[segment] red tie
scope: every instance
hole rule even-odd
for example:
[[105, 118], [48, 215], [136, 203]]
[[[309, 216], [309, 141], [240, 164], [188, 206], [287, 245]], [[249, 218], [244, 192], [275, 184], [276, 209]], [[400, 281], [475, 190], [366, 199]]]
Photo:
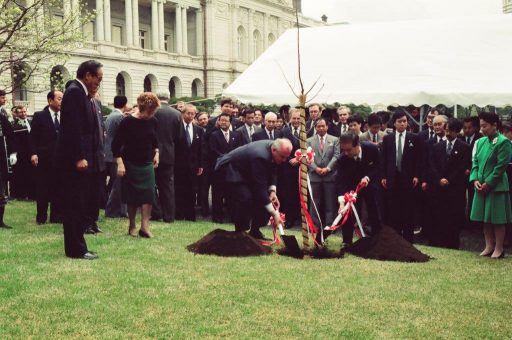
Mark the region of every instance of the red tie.
[[320, 151], [323, 152], [324, 150], [324, 138], [322, 135], [320, 138]]

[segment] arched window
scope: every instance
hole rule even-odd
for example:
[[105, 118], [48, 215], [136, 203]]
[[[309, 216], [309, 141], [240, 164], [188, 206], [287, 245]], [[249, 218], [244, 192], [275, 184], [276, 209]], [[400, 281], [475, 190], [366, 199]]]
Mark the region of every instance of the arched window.
[[119, 73], [116, 78], [116, 95], [121, 96], [125, 96], [126, 94], [125, 81], [124, 76], [120, 73]]
[[152, 90], [152, 86], [151, 81], [149, 77], [150, 76], [146, 76], [144, 79], [144, 92], [151, 92]]
[[182, 96], [181, 89], [181, 82], [179, 78], [175, 76], [171, 78], [169, 82], [169, 88], [170, 98], [178, 98]]
[[237, 57], [240, 61], [245, 62], [247, 62], [247, 45], [246, 34], [245, 30], [242, 25], [238, 28], [237, 45], [237, 49], [238, 53]]
[[67, 69], [63, 66], [59, 65], [54, 67], [53, 67], [50, 74], [50, 88], [51, 90], [55, 90], [64, 91], [64, 88], [66, 83], [69, 79], [69, 73]]
[[275, 41], [275, 37], [271, 32], [268, 36], [268, 46], [271, 46]]
[[196, 78], [196, 79], [193, 80], [192, 85], [192, 97], [204, 97], [204, 92], [203, 85], [201, 80]]
[[256, 29], [253, 33], [253, 42], [254, 58], [252, 59], [255, 59], [263, 52], [263, 48], [262, 37], [259, 31], [257, 30]]
[[27, 79], [27, 67], [24, 65], [15, 65], [13, 68], [14, 85], [13, 86], [13, 96], [16, 101], [28, 101], [28, 90], [26, 85]]

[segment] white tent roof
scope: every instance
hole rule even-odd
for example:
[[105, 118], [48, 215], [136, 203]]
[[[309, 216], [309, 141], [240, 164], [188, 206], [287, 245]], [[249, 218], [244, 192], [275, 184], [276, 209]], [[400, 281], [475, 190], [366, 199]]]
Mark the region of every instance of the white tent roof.
[[[319, 77], [318, 85], [309, 93], [308, 100], [323, 103], [335, 102], [376, 105], [407, 104], [421, 105], [425, 104], [466, 105], [475, 104], [481, 106], [489, 105], [504, 106], [512, 103], [512, 14], [478, 18], [458, 18], [345, 25], [301, 29], [302, 78], [307, 91]], [[297, 99], [288, 86], [288, 82], [298, 94], [299, 88], [297, 65], [297, 30], [291, 29], [286, 32], [222, 93], [235, 98], [242, 102], [256, 104], [297, 104]]]

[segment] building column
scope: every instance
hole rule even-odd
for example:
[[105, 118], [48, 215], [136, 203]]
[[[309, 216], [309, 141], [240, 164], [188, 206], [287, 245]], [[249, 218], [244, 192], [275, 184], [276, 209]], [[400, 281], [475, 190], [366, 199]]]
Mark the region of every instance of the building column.
[[203, 55], [202, 51], [203, 47], [203, 37], [202, 39], [203, 31], [203, 23], [202, 16], [203, 14], [201, 9], [197, 9], [195, 13], [196, 13], [196, 55], [198, 56]]
[[104, 25], [103, 4], [103, 0], [96, 0], [96, 23], [95, 21], [96, 27], [96, 41], [104, 41]]
[[175, 13], [176, 16], [175, 21], [175, 31], [176, 49], [176, 53], [181, 54], [183, 53], [182, 42], [183, 35], [182, 34], [182, 12], [180, 4], [176, 4]]
[[125, 0], [125, 42], [126, 46], [130, 47], [133, 46], [133, 26], [132, 22], [133, 17], [132, 10], [132, 0]]
[[78, 0], [71, 0], [71, 12], [72, 12], [74, 16], [73, 25], [76, 31], [77, 30], [81, 30], [80, 23], [81, 14], [80, 5]]
[[151, 43], [152, 41], [151, 48], [153, 50], [158, 50], [159, 48], [159, 43], [158, 39], [159, 35], [158, 24], [158, 5], [157, 0], [152, 0], [151, 5]]
[[232, 46], [233, 48], [232, 55], [233, 60], [240, 60], [242, 56], [240, 54], [239, 56], [238, 43], [238, 16], [239, 6], [234, 5], [232, 8], [232, 18], [233, 22], [232, 31]]
[[[63, 8], [64, 20], [69, 20], [67, 19], [71, 16], [72, 8], [71, 0], [64, 0], [63, 3]], [[30, 2], [28, 2], [29, 7], [30, 6]]]
[[164, 4], [161, 0], [158, 4], [158, 17], [159, 37], [159, 44], [160, 50], [165, 51], [165, 36], [164, 15]]
[[248, 16], [248, 31], [249, 29], [248, 36], [248, 62], [250, 63], [255, 59], [254, 42], [254, 14], [255, 10], [249, 9]]
[[268, 14], [265, 13], [264, 15], [263, 24], [263, 50], [265, 51], [268, 47], [268, 43], [269, 27], [268, 29], [269, 18]]
[[188, 46], [188, 40], [187, 21], [187, 11], [188, 7], [184, 6], [182, 8], [182, 29], [183, 39], [182, 37], [183, 54], [189, 55]]
[[138, 47], [140, 46], [139, 39], [139, 17], [138, 4], [138, 0], [132, 0], [132, 13], [133, 17], [132, 21], [133, 29], [133, 35], [132, 33], [133, 39], [133, 45], [134, 47]]
[[104, 32], [105, 40], [105, 41], [110, 42], [111, 42], [111, 15], [110, 4], [110, 0], [103, 0], [104, 2], [104, 26], [105, 34]]

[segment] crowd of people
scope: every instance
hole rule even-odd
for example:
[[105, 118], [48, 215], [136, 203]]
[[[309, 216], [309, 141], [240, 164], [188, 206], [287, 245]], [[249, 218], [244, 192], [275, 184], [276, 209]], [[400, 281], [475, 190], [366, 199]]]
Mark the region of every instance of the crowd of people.
[[[142, 93], [132, 108], [125, 96], [115, 96], [113, 111], [103, 120], [98, 90], [103, 77], [102, 64], [90, 59], [79, 66], [75, 80], [69, 81], [64, 92], [53, 90], [48, 93], [48, 105], [28, 120], [26, 107], [13, 107], [11, 123], [4, 109], [5, 93], [0, 91], [0, 124], [4, 151], [0, 160], [0, 190], [3, 194], [9, 177], [12, 197], [37, 199], [36, 223], [40, 225], [50, 223], [63, 223], [66, 257], [94, 259], [98, 256], [87, 248], [84, 235], [103, 232], [97, 223], [101, 207], [108, 218], [129, 218], [128, 235], [151, 238], [150, 219], [172, 224], [175, 220], [195, 221], [197, 213], [219, 224], [229, 222], [258, 239], [266, 239], [259, 229], [268, 224], [271, 215], [275, 224], [283, 223], [286, 228], [299, 227], [302, 215], [299, 194], [299, 174], [301, 161], [294, 154], [300, 147], [301, 109], [284, 106], [276, 113], [249, 107], [240, 107], [227, 97], [220, 101], [220, 115], [210, 117], [207, 112], [198, 112], [194, 105], [181, 102], [170, 106], [168, 93]], [[367, 235], [376, 235], [384, 222], [412, 243], [420, 238], [432, 245], [458, 249], [461, 228], [478, 226], [483, 228], [486, 244], [481, 256], [503, 258], [507, 227], [512, 223], [511, 198], [512, 127], [510, 122], [501, 122], [496, 114], [483, 112], [477, 117], [455, 118], [435, 107], [429, 110], [424, 123], [405, 107], [372, 113], [364, 119], [345, 105], [330, 111], [315, 103], [308, 106], [306, 126], [307, 144], [315, 154], [307, 163], [311, 187], [309, 207], [314, 224], [321, 229], [331, 224], [341, 208], [340, 197], [359, 187], [356, 207]], [[343, 243], [352, 244], [355, 222], [351, 219], [342, 228]], [[0, 198], [0, 227], [11, 228], [2, 221], [8, 197], [2, 194]], [[328, 232], [318, 234], [317, 243], [325, 242]], [[141, 223], [137, 231], [136, 214], [140, 207]], [[286, 220], [282, 221], [280, 212], [285, 213]]]

